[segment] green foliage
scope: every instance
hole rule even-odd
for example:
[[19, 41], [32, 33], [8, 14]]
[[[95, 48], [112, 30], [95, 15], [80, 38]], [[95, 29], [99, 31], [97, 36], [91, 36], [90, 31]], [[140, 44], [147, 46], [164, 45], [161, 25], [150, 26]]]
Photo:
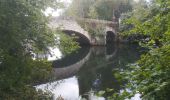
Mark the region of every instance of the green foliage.
[[143, 21], [145, 21], [149, 15], [150, 9], [147, 5], [146, 1], [145, 3], [144, 0], [139, 1], [141, 2], [135, 3], [133, 5], [133, 11], [129, 12], [126, 12], [121, 15], [121, 21], [120, 25], [121, 31], [122, 32], [124, 33], [120, 35], [138, 34], [143, 34], [145, 33], [146, 35], [146, 32], [142, 32], [145, 31], [143, 27]]
[[112, 20], [115, 15], [118, 19], [120, 17], [120, 13], [130, 10], [131, 10], [131, 6], [130, 1], [133, 1], [131, 0], [73, 0], [72, 4], [71, 5], [68, 9], [65, 14], [68, 16], [79, 17], [87, 18], [91, 18], [107, 20]]
[[115, 2], [111, 1], [107, 1], [103, 0], [105, 1], [101, 0], [98, 0], [95, 5], [97, 6], [95, 7], [98, 14], [98, 18], [101, 19], [108, 20], [112, 20], [113, 16], [113, 3]]
[[[27, 100], [30, 98], [34, 99], [34, 95], [35, 97], [36, 95], [35, 89], [31, 86], [42, 82], [43, 82], [49, 79], [50, 78], [49, 74], [51, 70], [51, 64], [48, 62], [47, 62], [40, 60], [33, 60], [32, 58], [25, 56], [20, 57], [12, 56], [6, 54], [6, 55], [1, 58], [4, 58], [0, 61], [2, 62], [0, 65], [1, 72], [0, 73], [0, 99], [8, 99], [9, 97], [9, 100], [16, 100], [24, 98]], [[14, 99], [11, 99], [12, 98]]]
[[116, 17], [118, 19], [120, 17], [121, 13], [130, 11], [132, 8], [131, 9], [132, 5], [133, 4], [131, 4], [133, 0], [97, 0], [94, 5], [98, 14], [98, 18], [100, 19], [107, 20], [113, 20], [113, 17]]
[[[127, 31], [127, 34], [141, 34], [148, 35], [150, 36], [150, 40], [144, 44], [141, 44], [146, 47], [150, 49], [150, 50], [147, 54], [143, 55], [139, 61], [132, 65], [130, 65], [130, 70], [128, 70], [121, 72], [122, 78], [126, 80], [128, 84], [126, 84], [124, 92], [122, 93], [115, 94], [114, 98], [115, 97], [120, 97], [121, 99], [119, 100], [132, 97], [135, 93], [140, 93], [143, 100], [168, 100], [170, 97], [169, 98], [170, 86], [170, 76], [169, 78], [170, 72], [170, 47], [169, 43], [170, 39], [170, 30], [169, 32], [170, 26], [170, 12], [169, 14], [170, 2], [167, 0], [158, 0], [154, 2], [151, 2], [149, 6], [146, 5], [141, 7], [141, 6], [135, 9], [132, 13], [130, 17], [124, 22], [127, 24], [131, 25], [130, 29]], [[132, 92], [126, 92], [127, 88], [128, 89]]]
[[[160, 43], [166, 40], [164, 38], [168, 36], [169, 22], [170, 16], [168, 10], [169, 10], [167, 4], [168, 6], [168, 2], [165, 1], [164, 4], [161, 5], [157, 3], [153, 3], [149, 5], [145, 2], [142, 2], [142, 0], [138, 3], [136, 5], [134, 8], [133, 12], [129, 13], [129, 15], [122, 21], [124, 22], [123, 25], [125, 25], [126, 29], [125, 27], [123, 34], [121, 35], [138, 34], [142, 34], [151, 36], [151, 40], [152, 38], [158, 46], [158, 42]], [[167, 34], [167, 36], [164, 36], [164, 34]], [[167, 6], [162, 6], [165, 5]]]
[[95, 95], [100, 96], [104, 95], [105, 91], [100, 91]]
[[79, 44], [80, 43], [76, 42], [76, 38], [78, 37], [74, 36], [69, 36], [63, 33], [61, 33], [60, 36], [60, 43], [59, 47], [63, 54], [66, 55], [64, 54], [69, 54], [75, 51], [80, 48]]
[[95, 3], [96, 0], [73, 0], [72, 3], [65, 13], [67, 17], [68, 16], [79, 17], [85, 18], [88, 17], [88, 13], [90, 8], [91, 10], [91, 6]]
[[151, 50], [150, 51], [150, 52], [145, 55], [143, 55], [139, 61], [136, 64], [132, 65], [131, 66], [130, 70], [125, 71], [127, 72], [122, 72], [123, 77], [127, 80], [128, 84], [126, 84], [126, 88], [131, 89], [133, 94], [130, 95], [133, 96], [138, 91], [142, 94], [142, 98], [145, 100], [149, 100], [152, 98], [154, 98], [154, 100], [168, 100], [169, 96], [168, 94], [170, 91], [170, 76], [169, 78], [170, 72], [170, 62], [169, 64], [170, 56], [170, 45], [167, 45], [160, 48]]
[[49, 51], [48, 47], [53, 47], [56, 43], [55, 37], [55, 33], [49, 29], [48, 24], [48, 19], [43, 13], [47, 7], [52, 7], [56, 8], [59, 7], [57, 1], [53, 0], [0, 0], [0, 57], [0, 99], [5, 100], [42, 100], [42, 96], [45, 100], [49, 100], [51, 98], [50, 94], [46, 96], [45, 93], [37, 92], [33, 86], [41, 82], [45, 82], [50, 79], [51, 63], [46, 61], [46, 59], [42, 58], [41, 59], [37, 58], [33, 59], [35, 53], [37, 57], [37, 54], [48, 53]]
[[94, 6], [91, 6], [89, 10], [88, 17], [90, 18], [97, 19], [98, 18], [98, 14]]
[[80, 26], [81, 24], [81, 27], [84, 27], [82, 28], [89, 32], [89, 34], [93, 37], [102, 36], [105, 30], [105, 25], [101, 24], [90, 23], [86, 23], [82, 20], [77, 20]]

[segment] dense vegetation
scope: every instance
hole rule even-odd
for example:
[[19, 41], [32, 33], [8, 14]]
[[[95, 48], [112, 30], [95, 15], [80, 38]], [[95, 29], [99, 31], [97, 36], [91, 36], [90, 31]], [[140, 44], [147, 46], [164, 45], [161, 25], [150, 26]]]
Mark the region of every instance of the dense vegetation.
[[[43, 12], [49, 7], [57, 8], [61, 6], [61, 4], [54, 0], [0, 0], [0, 57], [0, 100], [38, 100], [46, 99], [48, 100], [52, 98], [52, 94], [39, 91], [37, 92], [33, 86], [41, 82], [46, 82], [50, 77], [51, 68], [51, 63], [47, 61], [46, 57], [41, 57], [38, 55], [46, 54], [50, 52], [49, 47], [58, 46], [58, 42], [56, 39], [56, 32], [49, 29], [48, 25], [49, 21], [47, 16]], [[66, 39], [62, 41], [70, 41], [73, 39]], [[63, 45], [67, 42], [63, 42], [62, 45]], [[67, 49], [65, 46], [64, 50]], [[71, 44], [69, 48], [73, 46], [71, 46]]]
[[65, 11], [65, 15], [74, 17], [91, 18], [97, 19], [110, 20], [110, 22], [113, 18], [113, 14], [116, 18], [119, 18], [121, 13], [131, 10], [132, 4], [131, 6], [131, 1], [134, 1], [132, 0], [73, 0], [72, 4], [70, 6], [66, 12]]
[[[113, 95], [115, 96], [121, 100], [123, 100], [129, 96], [132, 96], [137, 93], [140, 93], [143, 100], [168, 100], [170, 97], [168, 94], [170, 91], [170, 62], [169, 64], [170, 58], [170, 1], [168, 0], [158, 0], [154, 1], [154, 0], [149, 2], [149, 3], [145, 1], [141, 1], [136, 4], [138, 6], [134, 6], [134, 10], [132, 12], [128, 13], [129, 17], [125, 18], [124, 23], [126, 27], [131, 26], [124, 30], [126, 34], [143, 34], [149, 36], [149, 38], [145, 39], [146, 40], [140, 42], [141, 46], [143, 46], [149, 49], [149, 52], [146, 54], [141, 56], [141, 58], [139, 61], [132, 65], [130, 65], [130, 70], [128, 70], [121, 72], [122, 77], [124, 80], [125, 78], [128, 83], [125, 87], [125, 88], [124, 92], [118, 95]], [[131, 91], [130, 93], [126, 90], [128, 89]]]
[[[47, 7], [52, 7], [57, 8], [61, 5], [57, 1], [53, 0], [0, 0], [0, 70], [0, 99], [5, 100], [40, 100], [45, 99], [49, 100], [52, 99], [52, 94], [39, 91], [35, 91], [34, 85], [49, 80], [50, 76], [51, 67], [51, 63], [47, 62], [47, 58], [39, 58], [38, 54], [39, 55], [49, 53], [50, 51], [48, 47], [53, 47], [58, 44], [58, 39], [57, 41], [55, 36], [60, 35], [60, 44], [61, 50], [65, 53], [69, 52], [74, 51], [73, 46], [77, 45], [77, 43], [71, 42], [75, 38], [68, 38], [68, 36], [58, 34], [54, 31], [50, 30], [48, 26], [48, 18], [43, 13]], [[143, 100], [167, 100], [170, 98], [169, 94], [170, 90], [170, 0], [150, 0], [148, 3], [144, 0], [140, 0], [139, 2], [135, 2], [132, 0], [74, 0], [71, 5], [65, 13], [65, 14], [73, 17], [94, 18], [96, 19], [113, 20], [113, 17], [121, 20], [120, 27], [121, 36], [137, 35], [144, 35], [148, 37], [138, 41], [140, 45], [150, 50], [147, 53], [141, 56], [141, 59], [134, 64], [130, 65], [130, 69], [121, 71], [120, 74], [127, 83], [124, 87], [124, 93], [116, 93], [110, 98], [113, 99], [124, 100], [125, 98], [129, 98], [137, 93], [140, 93]], [[97, 32], [101, 32], [99, 27], [98, 31], [88, 28], [87, 25], [87, 30], [94, 34]]]

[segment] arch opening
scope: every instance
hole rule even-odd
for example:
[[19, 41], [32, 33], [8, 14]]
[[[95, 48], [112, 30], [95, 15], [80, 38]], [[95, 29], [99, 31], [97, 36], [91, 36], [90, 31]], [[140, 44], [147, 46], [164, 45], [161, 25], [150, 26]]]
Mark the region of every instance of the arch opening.
[[106, 34], [106, 45], [113, 44], [114, 44], [115, 40], [115, 36], [116, 37], [114, 33], [115, 32], [109, 31], [107, 31]]
[[76, 37], [75, 41], [79, 43], [80, 46], [85, 46], [83, 45], [88, 46], [90, 45], [90, 41], [86, 36], [81, 33], [70, 30], [63, 30], [62, 32], [70, 36], [75, 36]]

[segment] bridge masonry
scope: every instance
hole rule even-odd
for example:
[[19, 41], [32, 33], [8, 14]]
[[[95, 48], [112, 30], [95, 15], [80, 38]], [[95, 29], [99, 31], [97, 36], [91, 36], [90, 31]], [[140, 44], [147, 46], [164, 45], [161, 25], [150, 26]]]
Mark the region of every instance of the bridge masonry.
[[[106, 45], [108, 43], [113, 42], [117, 42], [118, 40], [118, 31], [117, 33], [118, 27], [118, 22], [114, 21], [116, 22], [111, 21], [101, 20], [94, 19], [80, 18], [74, 19], [76, 18], [52, 18], [52, 19], [49, 25], [53, 29], [58, 29], [64, 32], [68, 32], [65, 34], [76, 35], [80, 37], [79, 42], [83, 42], [84, 44], [97, 45]], [[90, 32], [81, 26], [79, 22], [81, 22], [80, 21], [84, 23], [84, 24], [91, 25], [90, 27], [95, 30], [97, 25], [102, 25], [103, 32], [100, 34], [95, 35]]]

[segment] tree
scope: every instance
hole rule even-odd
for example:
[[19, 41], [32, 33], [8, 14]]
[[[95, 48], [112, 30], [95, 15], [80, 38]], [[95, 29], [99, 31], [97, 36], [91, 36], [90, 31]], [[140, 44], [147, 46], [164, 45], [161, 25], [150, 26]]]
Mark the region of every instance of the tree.
[[112, 20], [113, 18], [113, 16], [120, 17], [120, 14], [126, 11], [131, 10], [131, 6], [130, 1], [132, 0], [103, 0], [105, 1], [101, 0], [74, 0], [71, 5], [66, 12], [66, 16], [67, 15], [75, 17], [92, 18], [96, 18], [106, 20]]
[[65, 15], [68, 16], [78, 17], [87, 18], [88, 16], [89, 9], [90, 9], [93, 4], [94, 4], [96, 0], [73, 0], [71, 4], [67, 10], [66, 9]]
[[[124, 93], [120, 94], [116, 96], [121, 98], [123, 95], [123, 99], [130, 97], [137, 93], [140, 93], [143, 100], [167, 100], [170, 98], [168, 94], [170, 91], [170, 80], [169, 82], [170, 76], [169, 78], [170, 72], [170, 62], [169, 64], [170, 58], [170, 47], [169, 43], [170, 39], [170, 12], [169, 14], [170, 2], [167, 0], [158, 0], [150, 3], [148, 7], [147, 4], [145, 8], [143, 8], [136, 9], [132, 12], [132, 16], [128, 19], [127, 19], [126, 23], [133, 25], [128, 33], [133, 34], [146, 34], [150, 36], [149, 42], [141, 43], [141, 44], [147, 48], [149, 48], [149, 52], [146, 54], [141, 56], [141, 59], [130, 67], [130, 70], [128, 70], [121, 72], [121, 73], [128, 83], [125, 87]], [[128, 93], [125, 89], [129, 89], [133, 92]], [[141, 16], [141, 11], [144, 12]]]
[[[53, 47], [56, 43], [55, 36], [55, 32], [49, 29], [48, 24], [48, 19], [43, 13], [47, 7], [52, 7], [56, 8], [59, 7], [59, 3], [55, 0], [0, 0], [0, 56], [0, 99], [7, 100], [5, 99], [12, 100], [38, 100], [46, 93], [41, 92], [37, 92], [33, 86], [34, 85], [45, 81], [50, 79], [51, 64], [45, 58], [41, 58], [32, 59], [35, 58], [35, 54], [48, 53], [50, 52], [48, 47]], [[43, 98], [48, 100], [52, 96], [48, 95], [48, 96]]]

